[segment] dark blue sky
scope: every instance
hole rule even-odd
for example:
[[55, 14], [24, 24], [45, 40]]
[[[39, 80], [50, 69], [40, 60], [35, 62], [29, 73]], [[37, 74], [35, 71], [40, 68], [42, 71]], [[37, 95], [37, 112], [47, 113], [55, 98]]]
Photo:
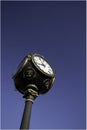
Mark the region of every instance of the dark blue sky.
[[54, 68], [56, 72], [56, 79], [52, 89], [48, 93], [44, 95], [39, 96], [35, 101], [32, 108], [31, 123], [30, 128], [55, 129], [81, 129], [85, 128], [86, 122], [86, 97], [85, 70], [86, 36], [86, 8], [85, 1], [80, 1], [76, 2], [72, 1], [40, 2], [28, 2], [30, 1], [24, 2], [25, 1], [19, 2], [2, 2], [1, 15], [1, 28], [2, 60], [2, 73], [1, 104], [1, 109], [2, 129], [18, 129], [20, 126], [23, 111], [24, 107], [24, 100], [19, 92], [14, 90], [14, 84], [12, 79], [11, 79], [14, 72], [18, 65], [21, 61], [27, 54], [34, 53], [38, 53], [44, 56]]

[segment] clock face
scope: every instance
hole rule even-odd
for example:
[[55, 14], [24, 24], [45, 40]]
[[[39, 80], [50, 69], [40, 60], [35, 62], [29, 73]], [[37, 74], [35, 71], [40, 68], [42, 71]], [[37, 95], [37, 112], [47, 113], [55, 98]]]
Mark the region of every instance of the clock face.
[[17, 70], [19, 73], [26, 64], [28, 60], [29, 59], [25, 57], [20, 63], [17, 68]]
[[42, 72], [49, 76], [54, 76], [54, 73], [51, 67], [44, 58], [38, 55], [33, 55], [33, 62], [40, 71], [41, 69], [41, 73]]

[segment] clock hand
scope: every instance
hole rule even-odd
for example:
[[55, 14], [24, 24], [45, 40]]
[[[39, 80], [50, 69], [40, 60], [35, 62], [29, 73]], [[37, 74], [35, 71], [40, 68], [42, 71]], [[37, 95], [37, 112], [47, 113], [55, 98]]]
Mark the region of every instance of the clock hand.
[[42, 63], [43, 64], [39, 63], [38, 64], [43, 66], [44, 67], [46, 66]]
[[43, 63], [42, 65], [45, 67], [45, 65]]

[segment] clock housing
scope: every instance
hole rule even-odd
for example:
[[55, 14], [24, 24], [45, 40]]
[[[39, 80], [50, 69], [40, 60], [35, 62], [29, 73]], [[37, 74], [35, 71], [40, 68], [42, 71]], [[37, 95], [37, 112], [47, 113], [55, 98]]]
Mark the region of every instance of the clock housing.
[[[12, 78], [13, 78], [16, 89], [21, 93], [24, 94], [26, 93], [26, 90], [31, 89], [38, 92], [38, 94], [44, 94], [50, 90], [51, 89], [55, 79], [55, 76], [52, 68], [45, 59], [44, 57], [38, 54], [29, 54], [31, 55], [27, 55], [22, 61], [19, 65], [16, 72], [13, 76]], [[37, 60], [38, 59], [40, 60]]]

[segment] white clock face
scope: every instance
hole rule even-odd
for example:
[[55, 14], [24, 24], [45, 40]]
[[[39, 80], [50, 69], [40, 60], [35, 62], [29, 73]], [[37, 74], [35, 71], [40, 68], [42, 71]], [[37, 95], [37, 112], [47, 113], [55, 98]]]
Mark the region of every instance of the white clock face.
[[40, 70], [49, 75], [54, 75], [54, 73], [50, 65], [48, 64], [46, 60], [43, 60], [45, 59], [39, 56], [35, 55], [34, 55], [33, 59], [35, 64], [37, 65], [37, 68], [38, 66]]

